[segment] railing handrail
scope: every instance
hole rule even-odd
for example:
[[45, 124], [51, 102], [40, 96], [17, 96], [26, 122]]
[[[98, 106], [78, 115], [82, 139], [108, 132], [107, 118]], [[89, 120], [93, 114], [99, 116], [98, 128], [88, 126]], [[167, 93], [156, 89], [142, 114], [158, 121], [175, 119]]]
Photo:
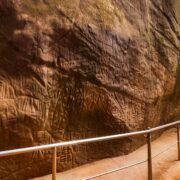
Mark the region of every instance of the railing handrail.
[[29, 147], [16, 149], [3, 151], [0, 152], [0, 158], [2, 157], [15, 155], [22, 154], [35, 151], [48, 149], [56, 147], [62, 147], [66, 146], [75, 145], [86, 143], [89, 143], [103, 141], [108, 140], [121, 138], [133, 136], [144, 134], [147, 134], [153, 132], [169, 127], [179, 124], [180, 124], [180, 120], [177, 121], [163, 125], [159, 126], [146, 130], [137, 131], [128, 133], [118, 134], [106, 136], [98, 137], [94, 138], [90, 138], [77, 140], [68, 141], [57, 143], [44, 145], [36, 146]]

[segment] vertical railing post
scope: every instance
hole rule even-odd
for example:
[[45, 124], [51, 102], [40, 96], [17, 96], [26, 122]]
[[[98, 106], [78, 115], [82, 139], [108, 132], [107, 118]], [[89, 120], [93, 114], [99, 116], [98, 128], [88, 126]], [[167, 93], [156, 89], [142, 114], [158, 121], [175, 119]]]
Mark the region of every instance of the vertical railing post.
[[180, 160], [180, 139], [179, 128], [179, 124], [177, 124], [177, 144], [178, 156], [178, 160]]
[[56, 160], [57, 156], [56, 158], [57, 154], [57, 148], [55, 147], [53, 148], [53, 152], [52, 165], [52, 180], [56, 180], [56, 168], [57, 164]]
[[[151, 146], [151, 132], [148, 132], [147, 135], [147, 144], [148, 158], [148, 180], [152, 180], [152, 161]], [[148, 128], [149, 130], [151, 129], [149, 128]]]

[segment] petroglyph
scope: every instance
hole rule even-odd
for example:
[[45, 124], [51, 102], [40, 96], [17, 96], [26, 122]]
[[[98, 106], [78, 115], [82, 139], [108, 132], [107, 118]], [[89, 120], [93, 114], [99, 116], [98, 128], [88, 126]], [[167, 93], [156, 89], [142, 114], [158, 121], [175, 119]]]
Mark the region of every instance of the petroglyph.
[[[87, 138], [145, 129], [149, 126], [153, 127], [174, 119], [179, 116], [179, 75], [179, 37], [178, 11], [171, 2], [164, 3], [151, 0], [147, 3], [143, 1], [103, 0], [96, 1], [90, 0], [76, 1], [72, 3], [63, 0], [57, 1], [25, 0], [27, 1], [1, 0], [0, 5], [0, 150], [12, 149], [16, 148], [64, 141], [69, 140]], [[112, 141], [88, 144], [77, 146], [58, 148], [58, 172], [98, 159], [127, 153], [132, 150], [132, 142], [137, 147], [143, 143], [142, 139], [126, 139], [119, 141]], [[40, 176], [51, 172], [51, 165], [52, 151], [48, 150], [10, 158], [0, 159], [0, 179], [14, 179], [18, 177], [22, 179], [28, 179], [36, 176]]]

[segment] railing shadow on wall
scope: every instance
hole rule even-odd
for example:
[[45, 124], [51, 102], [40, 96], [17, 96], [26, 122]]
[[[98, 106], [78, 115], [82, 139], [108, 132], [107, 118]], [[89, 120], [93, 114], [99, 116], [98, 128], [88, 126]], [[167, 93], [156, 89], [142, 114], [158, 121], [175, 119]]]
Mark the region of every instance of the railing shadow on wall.
[[[156, 157], [171, 148], [176, 144], [177, 144], [178, 156], [178, 160], [180, 160], [180, 139], [179, 128], [180, 120], [175, 122], [153, 128], [148, 128], [148, 130], [145, 130], [133, 132], [128, 133], [105, 136], [95, 138], [91, 138], [78, 140], [69, 141], [57, 143], [45, 145], [36, 146], [11, 150], [3, 151], [0, 152], [0, 158], [15, 155], [27, 153], [36, 151], [41, 150], [53, 149], [52, 166], [52, 180], [56, 180], [56, 168], [57, 164], [56, 160], [57, 154], [57, 147], [61, 147], [73, 145], [77, 145], [87, 143], [97, 142], [110, 140], [114, 139], [118, 139], [126, 137], [130, 137], [138, 135], [146, 135], [147, 139], [147, 159], [131, 164], [102, 173], [83, 179], [84, 180], [94, 179], [94, 178], [102, 176], [131, 167], [142, 163], [147, 162], [148, 172], [148, 180], [152, 180], [153, 179], [152, 166], [152, 159]], [[177, 130], [177, 141], [168, 147], [157, 154], [153, 156], [152, 157], [151, 150], [152, 152], [151, 143], [151, 137], [152, 133], [166, 128], [172, 127], [176, 126]]]

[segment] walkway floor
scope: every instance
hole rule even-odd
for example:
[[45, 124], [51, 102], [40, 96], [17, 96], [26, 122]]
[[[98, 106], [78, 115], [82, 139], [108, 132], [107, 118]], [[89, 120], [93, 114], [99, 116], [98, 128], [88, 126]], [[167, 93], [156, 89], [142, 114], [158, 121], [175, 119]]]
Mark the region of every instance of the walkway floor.
[[[140, 148], [129, 155], [111, 158], [101, 160], [85, 165], [81, 166], [65, 172], [57, 174], [57, 180], [81, 180], [94, 175], [119, 167], [145, 160], [147, 157], [147, 146], [145, 145]], [[176, 143], [174, 146], [158, 156], [153, 159], [153, 180], [180, 180], [180, 162], [177, 161], [177, 148]], [[135, 166], [124, 170], [116, 172], [103, 176], [93, 179], [95, 180], [132, 180], [135, 178], [138, 180], [147, 180], [147, 162]], [[153, 141], [152, 146], [152, 157], [162, 151], [176, 142], [176, 129], [171, 129], [163, 133], [157, 140]], [[50, 180], [52, 175], [50, 175], [39, 178], [35, 178], [34, 180]]]

